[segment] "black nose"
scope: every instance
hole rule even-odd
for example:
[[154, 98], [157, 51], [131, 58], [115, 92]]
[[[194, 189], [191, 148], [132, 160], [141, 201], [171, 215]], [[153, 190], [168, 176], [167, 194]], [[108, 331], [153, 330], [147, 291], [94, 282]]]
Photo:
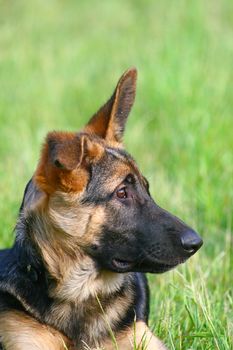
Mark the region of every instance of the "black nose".
[[184, 250], [191, 254], [193, 254], [202, 246], [203, 242], [202, 240], [196, 232], [190, 229], [184, 232], [181, 237], [181, 243]]

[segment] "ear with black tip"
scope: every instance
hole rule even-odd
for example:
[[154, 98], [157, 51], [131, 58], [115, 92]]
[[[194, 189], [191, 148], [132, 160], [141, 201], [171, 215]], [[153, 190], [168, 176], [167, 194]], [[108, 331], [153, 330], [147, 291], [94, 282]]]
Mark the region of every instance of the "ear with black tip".
[[122, 141], [124, 131], [127, 118], [130, 112], [134, 102], [136, 91], [137, 70], [135, 68], [131, 68], [125, 72], [120, 79], [112, 96], [99, 110], [91, 119], [87, 125], [84, 131], [92, 133], [108, 141], [121, 143]]

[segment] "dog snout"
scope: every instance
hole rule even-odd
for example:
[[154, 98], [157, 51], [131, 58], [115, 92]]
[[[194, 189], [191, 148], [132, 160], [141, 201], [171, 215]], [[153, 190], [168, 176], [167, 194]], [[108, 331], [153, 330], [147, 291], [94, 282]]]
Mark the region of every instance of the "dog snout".
[[190, 254], [194, 254], [202, 245], [203, 244], [203, 240], [201, 238], [195, 231], [191, 229], [187, 229], [182, 235], [180, 239], [181, 240], [181, 244], [183, 249]]

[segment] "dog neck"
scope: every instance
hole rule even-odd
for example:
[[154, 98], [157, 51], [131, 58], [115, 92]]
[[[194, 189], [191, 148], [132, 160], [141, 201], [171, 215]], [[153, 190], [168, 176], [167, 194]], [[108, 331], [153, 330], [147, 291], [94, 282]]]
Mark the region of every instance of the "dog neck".
[[[95, 262], [85, 251], [80, 244], [80, 236], [69, 235], [68, 230], [71, 225], [61, 226], [62, 217], [53, 216], [47, 206], [43, 205], [28, 211], [22, 208], [16, 229], [19, 242], [23, 242], [20, 249], [29, 249], [36, 253], [33, 255], [29, 254], [28, 264], [34, 266], [29, 257], [36, 256], [40, 263], [36, 268], [43, 269], [45, 277], [42, 282], [41, 288], [46, 290], [46, 304], [41, 299], [39, 304], [48, 306], [42, 310], [37, 304], [33, 309], [29, 304], [31, 312], [42, 322], [51, 326], [65, 334], [80, 350], [86, 348], [84, 344], [97, 348], [109, 335], [109, 328], [114, 332], [124, 329], [132, 324], [135, 316], [134, 310], [135, 298], [133, 291], [133, 274], [123, 274], [107, 271], [99, 270]], [[82, 229], [85, 230], [85, 226], [91, 227], [88, 218], [82, 222]], [[95, 220], [92, 228], [99, 226]], [[29, 310], [27, 299], [24, 303]], [[71, 216], [66, 216], [66, 224]], [[35, 283], [35, 289], [37, 289], [37, 283]]]
[[[45, 271], [48, 277], [46, 277], [48, 293], [50, 304], [46, 311], [35, 313], [35, 310], [31, 308], [33, 314], [35, 314], [40, 321], [49, 325], [61, 331], [69, 337], [81, 349], [86, 348], [79, 343], [85, 343], [91, 346], [98, 346], [105, 338], [109, 336], [109, 327], [114, 331], [116, 326], [120, 327], [125, 324], [125, 318], [129, 319], [133, 323], [134, 313], [132, 305], [133, 301], [133, 293], [128, 293], [132, 288], [132, 283], [131, 274], [120, 274], [107, 271], [99, 271], [91, 257], [85, 254], [77, 247], [75, 254], [67, 248], [61, 253], [56, 244], [53, 247], [54, 241], [54, 233], [59, 236], [59, 232], [54, 232], [46, 215], [38, 214], [26, 217], [21, 219], [17, 226], [17, 234], [23, 244], [22, 249], [31, 247], [31, 251], [37, 251], [41, 265]], [[29, 259], [26, 267], [33, 264]], [[132, 310], [132, 315], [128, 316], [129, 308]], [[73, 324], [73, 328], [69, 325]]]
[[75, 247], [70, 243], [68, 235], [65, 235], [53, 226], [46, 212], [39, 211], [31, 214], [25, 218], [22, 214], [17, 227], [17, 234], [27, 238], [27, 245], [31, 245], [35, 247], [38, 252], [48, 274], [53, 282], [49, 290], [50, 297], [75, 303], [81, 303], [97, 296], [101, 296], [105, 297], [120, 290], [128, 274], [122, 274], [109, 271], [99, 270], [94, 260], [84, 252], [82, 248], [77, 244]]
[[115, 273], [107, 271], [97, 271], [95, 264], [91, 258], [87, 256], [83, 256], [77, 259], [77, 261], [70, 265], [67, 272], [61, 281], [60, 280], [55, 289], [53, 290], [52, 295], [62, 300], [68, 300], [75, 303], [81, 303], [86, 301], [91, 298], [96, 298], [99, 296], [103, 296], [105, 297], [121, 289], [122, 286], [127, 275]]

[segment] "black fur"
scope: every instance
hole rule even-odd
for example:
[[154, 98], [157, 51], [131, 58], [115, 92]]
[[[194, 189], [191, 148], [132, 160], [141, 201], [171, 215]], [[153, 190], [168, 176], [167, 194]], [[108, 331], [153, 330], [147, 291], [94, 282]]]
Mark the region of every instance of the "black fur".
[[[26, 240], [28, 223], [21, 219], [20, 225], [16, 226], [16, 239], [14, 245], [11, 249], [7, 249], [0, 251], [0, 312], [10, 310], [23, 311], [27, 314], [32, 316], [42, 323], [50, 309], [56, 301], [48, 296], [48, 290], [53, 281], [52, 277], [50, 276], [43, 263], [39, 253], [29, 240]], [[115, 326], [114, 331], [122, 330], [131, 325], [135, 318], [148, 323], [149, 307], [149, 293], [146, 276], [142, 273], [135, 272], [130, 274], [128, 282], [134, 291], [133, 301], [129, 306], [128, 310], [123, 318]], [[81, 325], [85, 322], [78, 318], [78, 313], [76, 308], [71, 308], [70, 318], [70, 322], [67, 322], [67, 328], [62, 330], [66, 335], [72, 339], [78, 344], [83, 333]], [[122, 288], [105, 300], [100, 301], [104, 304], [110, 304], [118, 296], [126, 294], [129, 286], [126, 282]], [[20, 216], [23, 209], [25, 196], [30, 184], [30, 181], [25, 190], [23, 201], [20, 208]]]
[[[146, 277], [143, 272], [163, 272], [178, 264], [181, 258], [186, 259], [194, 253], [183, 250], [180, 241], [180, 236], [189, 229], [184, 223], [156, 205], [150, 196], [145, 180], [138, 174], [133, 181], [127, 182], [127, 178], [123, 182], [134, 201], [128, 200], [120, 206], [116, 204], [115, 193], [106, 192], [102, 190], [106, 180], [114, 170], [115, 162], [119, 160], [110, 152], [103, 158], [102, 163], [92, 168], [92, 174], [87, 187], [83, 203], [102, 204], [105, 208], [105, 212], [108, 218], [102, 226], [101, 238], [97, 246], [86, 247], [86, 251], [94, 260], [98, 268], [123, 273], [128, 271], [128, 276], [120, 290], [105, 298], [101, 299], [101, 303], [106, 306], [111, 305], [118, 295], [127, 296], [128, 290], [133, 291], [133, 300], [129, 303], [127, 313], [112, 327], [114, 332], [120, 331], [133, 324], [135, 319], [148, 323], [149, 307], [149, 295]], [[57, 300], [50, 297], [48, 293], [55, 282], [45, 266], [38, 250], [29, 237], [35, 220], [33, 210], [25, 219], [23, 214], [25, 202], [30, 205], [37, 195], [37, 191], [32, 192], [32, 184], [30, 180], [25, 190], [23, 201], [20, 210], [18, 223], [16, 227], [16, 240], [12, 249], [0, 251], [0, 291], [1, 295], [0, 310], [8, 309], [23, 310], [27, 313], [41, 322], [49, 325], [62, 332], [77, 345], [83, 340], [88, 343], [89, 339], [85, 337], [85, 326], [88, 321], [88, 314], [92, 312], [87, 302], [87, 309], [84, 317], [79, 313], [78, 306], [68, 305], [70, 313], [66, 323], [60, 326], [56, 320], [50, 320], [49, 315]], [[122, 158], [131, 159], [126, 152], [119, 150], [113, 150], [119, 153]], [[114, 265], [113, 258], [126, 262], [126, 265]], [[127, 264], [128, 260], [133, 262], [132, 266]], [[92, 300], [90, 304], [95, 304], [97, 300]], [[137, 174], [137, 167], [134, 173]]]

